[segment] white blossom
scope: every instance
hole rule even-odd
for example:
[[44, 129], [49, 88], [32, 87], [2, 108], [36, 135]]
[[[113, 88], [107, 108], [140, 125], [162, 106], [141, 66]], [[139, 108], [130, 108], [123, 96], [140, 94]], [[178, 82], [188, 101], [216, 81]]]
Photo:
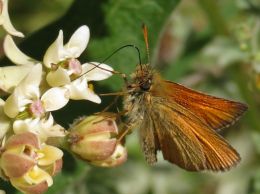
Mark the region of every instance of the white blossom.
[[[82, 53], [86, 48], [89, 41], [90, 34], [88, 27], [84, 25], [78, 28], [71, 37], [69, 41], [64, 46], [63, 41], [63, 32], [61, 29], [57, 38], [50, 46], [47, 50], [45, 54], [43, 59], [43, 63], [47, 69], [46, 82], [52, 87], [61, 87], [66, 88], [69, 92], [69, 99], [80, 100], [84, 99], [92, 101], [98, 103], [102, 102], [99, 96], [94, 93], [93, 86], [89, 84], [89, 81], [98, 81], [106, 79], [112, 75], [113, 69], [109, 66], [105, 64], [101, 64], [97, 62], [85, 63], [81, 65], [80, 61], [77, 59]], [[4, 43], [4, 48], [7, 55], [9, 59], [18, 65], [25, 66], [33, 66], [38, 63], [38, 62], [20, 51], [13, 41], [11, 36], [6, 36]], [[0, 80], [1, 82], [1, 75]]]
[[67, 104], [68, 100], [68, 90], [65, 88], [61, 88], [57, 87], [51, 88], [46, 91], [41, 95], [40, 84], [42, 80], [42, 64], [38, 64], [33, 66], [31, 70], [28, 74], [20, 83], [15, 89], [13, 93], [8, 97], [5, 103], [3, 108], [6, 115], [10, 118], [16, 119], [13, 124], [13, 129], [15, 133], [27, 131], [33, 132], [39, 134], [43, 139], [49, 136], [59, 136], [64, 135], [62, 127], [54, 124], [54, 121], [51, 115], [51, 111], [57, 110], [63, 107]]
[[97, 81], [105, 79], [112, 75], [111, 71], [113, 70], [111, 67], [105, 64], [100, 64], [96, 62], [90, 63], [84, 63], [82, 66], [76, 58], [80, 56], [85, 49], [88, 43], [90, 34], [87, 26], [80, 26], [71, 37], [67, 44], [63, 45], [63, 31], [60, 31], [58, 37], [53, 43], [47, 50], [45, 54], [43, 62], [47, 67], [52, 69], [48, 74], [46, 79], [48, 83], [52, 86], [63, 86], [69, 89], [70, 93], [70, 98], [76, 100], [84, 99], [99, 103], [101, 102], [101, 99], [94, 93], [93, 89], [89, 86], [88, 81]]

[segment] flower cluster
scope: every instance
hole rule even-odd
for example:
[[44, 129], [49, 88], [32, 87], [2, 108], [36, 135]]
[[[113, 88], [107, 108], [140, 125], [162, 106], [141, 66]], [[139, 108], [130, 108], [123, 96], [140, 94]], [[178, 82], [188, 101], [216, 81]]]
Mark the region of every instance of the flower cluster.
[[101, 114], [80, 119], [72, 125], [71, 129], [67, 130], [62, 126], [55, 122], [52, 112], [63, 108], [71, 99], [76, 100], [88, 100], [97, 103], [101, 103], [101, 98], [94, 92], [93, 85], [88, 81], [97, 81], [107, 79], [112, 75], [113, 69], [108, 65], [96, 62], [81, 63], [78, 58], [86, 48], [88, 44], [90, 35], [89, 28], [84, 25], [77, 29], [66, 44], [63, 43], [63, 32], [61, 29], [57, 38], [49, 47], [43, 56], [42, 60], [33, 59], [22, 52], [16, 45], [12, 36], [24, 37], [22, 33], [17, 31], [13, 26], [10, 21], [8, 13], [8, 0], [0, 0], [0, 22], [7, 33], [3, 44], [5, 55], [16, 65], [5, 67], [0, 67], [0, 90], [6, 94], [0, 100], [0, 177], [8, 181], [19, 190], [28, 194], [40, 194], [47, 190], [53, 183], [52, 177], [62, 169], [62, 158], [63, 154], [62, 150], [58, 148], [56, 143], [50, 143], [49, 139], [56, 139], [60, 142], [66, 142], [61, 147], [66, 148], [77, 157], [94, 165], [105, 167], [112, 167], [123, 163], [126, 159], [127, 155], [126, 150], [121, 143], [117, 141], [118, 130], [114, 114]]

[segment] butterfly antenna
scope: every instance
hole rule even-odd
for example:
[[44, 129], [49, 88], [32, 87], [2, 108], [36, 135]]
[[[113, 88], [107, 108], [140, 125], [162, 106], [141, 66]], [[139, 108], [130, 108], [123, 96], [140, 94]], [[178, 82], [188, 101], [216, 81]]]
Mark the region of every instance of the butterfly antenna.
[[141, 63], [141, 56], [139, 48], [137, 46], [130, 44], [122, 46], [114, 51], [107, 57], [101, 62], [97, 64], [91, 63], [91, 64], [95, 66], [82, 74], [82, 75], [76, 78], [77, 80], [80, 77], [81, 77], [88, 73], [96, 68], [97, 68], [113, 73], [117, 73], [121, 74], [119, 72], [113, 71], [100, 67], [102, 63], [103, 64], [105, 62], [118, 52], [123, 49], [129, 47], [135, 48], [138, 54], [138, 58], [140, 65]]
[[113, 56], [115, 54], [121, 50], [128, 47], [132, 47], [135, 48], [138, 54], [138, 58], [140, 65], [141, 63], [141, 56], [139, 48], [135, 45], [129, 44], [127, 45], [125, 45], [117, 49], [113, 52], [100, 63], [103, 63]]
[[[117, 49], [113, 52], [101, 62], [94, 67], [90, 69], [83, 74], [80, 76], [82, 76], [88, 73], [94, 69], [97, 68], [101, 68], [99, 69], [107, 70], [102, 68], [100, 66], [100, 65], [105, 62], [118, 52], [123, 49], [128, 47], [132, 47], [135, 48], [138, 54], [138, 58], [140, 65], [141, 63], [141, 56], [140, 51], [138, 47], [132, 44], [127, 44], [129, 45], [125, 45]], [[107, 71], [109, 71], [108, 69]]]
[[148, 36], [148, 32], [147, 27], [144, 23], [142, 26], [144, 38], [146, 48], [147, 56], [147, 62], [150, 63], [150, 54], [149, 49]]

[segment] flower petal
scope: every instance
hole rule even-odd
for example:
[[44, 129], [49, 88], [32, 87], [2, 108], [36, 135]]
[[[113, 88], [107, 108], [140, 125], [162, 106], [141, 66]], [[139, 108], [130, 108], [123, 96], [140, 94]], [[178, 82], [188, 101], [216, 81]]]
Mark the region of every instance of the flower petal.
[[10, 128], [11, 124], [10, 123], [10, 119], [5, 115], [3, 107], [4, 107], [5, 102], [1, 99], [0, 100], [0, 140], [4, 137], [6, 133]]
[[43, 156], [43, 157], [38, 159], [38, 164], [41, 166], [45, 166], [53, 164], [54, 162], [62, 158], [63, 154], [63, 152], [59, 149], [53, 146], [50, 146], [45, 144], [43, 145], [42, 146], [42, 150], [41, 148], [38, 152], [38, 154]]
[[18, 86], [18, 88], [24, 91], [23, 93], [28, 93], [27, 89], [29, 89], [33, 86], [38, 88], [42, 80], [42, 64], [39, 63], [30, 68], [32, 69], [31, 70], [27, 75], [20, 83]]
[[16, 117], [19, 112], [20, 112], [19, 108], [18, 95], [16, 89], [7, 99], [4, 106], [4, 111], [7, 116], [11, 118], [12, 118]]
[[52, 115], [50, 114], [48, 118], [44, 118], [40, 120], [40, 118], [32, 119], [18, 120], [14, 121], [13, 126], [13, 130], [15, 134], [18, 134], [23, 133], [29, 131], [32, 133], [37, 134], [38, 137], [40, 138], [41, 142], [45, 142], [46, 141], [48, 137], [62, 137], [66, 135], [64, 128], [57, 124], [54, 124], [54, 121]]
[[67, 104], [69, 100], [69, 96], [68, 89], [64, 88], [57, 87], [53, 88], [52, 88], [47, 91], [42, 95], [41, 99], [43, 103], [44, 107], [46, 111], [52, 111], [57, 110], [63, 107]]
[[48, 137], [62, 137], [66, 135], [66, 133], [65, 129], [61, 126], [57, 124], [54, 124], [54, 120], [52, 115], [50, 113], [49, 116], [46, 120], [45, 118], [41, 120], [41, 133], [42, 139], [46, 139]]
[[63, 54], [61, 53], [64, 53], [63, 48], [63, 32], [61, 29], [57, 38], [50, 46], [47, 50], [44, 56], [43, 61], [44, 65], [49, 68], [51, 68], [51, 64], [53, 63], [56, 64], [62, 60], [65, 60], [61, 58]]
[[80, 79], [80, 78], [72, 82], [68, 85], [65, 87], [68, 88], [70, 92], [70, 99], [77, 100], [83, 100], [81, 99], [89, 100], [96, 103], [101, 103], [101, 99], [91, 90], [88, 87], [87, 80], [85, 79]]
[[2, 90], [6, 92], [11, 93], [15, 87], [19, 84], [30, 71], [31, 69], [31, 67], [27, 66], [9, 66], [5, 67], [0, 67], [0, 90]]
[[82, 25], [84, 26], [79, 27], [74, 33], [71, 37], [69, 41], [64, 47], [67, 51], [69, 54], [69, 58], [78, 58], [81, 54], [86, 48], [89, 41], [90, 33], [89, 29], [86, 25]]
[[53, 87], [63, 86], [70, 83], [70, 78], [68, 72], [64, 69], [60, 67], [55, 71], [50, 71], [47, 75], [46, 79], [49, 85]]
[[127, 151], [125, 147], [124, 147], [120, 144], [118, 144], [114, 152], [111, 156], [104, 160], [98, 161], [91, 161], [91, 163], [97, 166], [104, 167], [115, 167], [120, 165], [127, 161]]
[[38, 118], [34, 119], [28, 118], [30, 119], [20, 120], [15, 120], [13, 124], [13, 130], [15, 134], [19, 134], [21, 133], [28, 132], [28, 131], [38, 135], [40, 132], [40, 119]]
[[10, 35], [7, 35], [4, 40], [4, 41], [3, 45], [6, 56], [15, 64], [18, 65], [22, 65], [31, 66], [36, 64], [37, 62], [36, 60], [26, 55], [18, 48]]
[[82, 65], [83, 73], [84, 74], [84, 72], [89, 72], [84, 75], [87, 78], [87, 80], [92, 80], [97, 81], [101, 80], [106, 79], [112, 75], [113, 74], [109, 71], [113, 71], [113, 68], [105, 64], [101, 64], [96, 62], [92, 62], [90, 63], [86, 63]]
[[31, 70], [27, 75], [19, 84], [15, 89], [15, 90], [17, 94], [18, 103], [21, 109], [23, 105], [25, 105], [29, 103], [33, 100], [39, 99], [40, 93], [40, 91], [39, 86], [42, 80], [42, 65], [39, 63], [33, 66], [32, 66]]
[[22, 177], [26, 180], [27, 183], [32, 184], [38, 184], [44, 181], [46, 181], [48, 184], [48, 186], [51, 186], [53, 183], [52, 177], [46, 172], [38, 167], [39, 166], [34, 166], [34, 168]]
[[18, 178], [15, 178], [10, 180], [11, 184], [16, 188], [24, 193], [33, 194], [41, 194], [46, 192], [48, 188], [48, 183], [45, 181], [41, 182], [37, 184], [31, 184], [27, 183], [23, 176]]
[[20, 32], [15, 29], [12, 24], [9, 17], [8, 8], [8, 0], [3, 0], [3, 8], [1, 16], [0, 21], [4, 28], [9, 34], [20, 37], [24, 37], [23, 33]]
[[6, 173], [4, 174], [10, 178], [15, 178], [23, 176], [26, 173], [35, 165], [35, 161], [30, 157], [27, 155], [23, 153], [25, 145], [24, 145], [19, 146], [19, 147], [11, 149], [6, 149], [1, 156], [1, 169]]

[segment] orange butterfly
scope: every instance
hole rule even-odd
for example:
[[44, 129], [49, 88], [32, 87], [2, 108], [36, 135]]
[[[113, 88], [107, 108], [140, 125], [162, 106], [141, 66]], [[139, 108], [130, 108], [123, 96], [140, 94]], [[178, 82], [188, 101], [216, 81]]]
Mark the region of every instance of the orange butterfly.
[[[131, 128], [135, 127], [139, 128], [142, 148], [146, 161], [150, 164], [154, 164], [157, 160], [157, 152], [162, 151], [164, 159], [185, 169], [191, 171], [209, 170], [216, 171], [224, 171], [234, 166], [240, 161], [240, 157], [236, 150], [228, 144], [226, 140], [219, 135], [216, 131], [229, 126], [239, 119], [242, 114], [248, 109], [245, 104], [211, 96], [190, 89], [170, 81], [163, 80], [158, 73], [147, 64], [140, 64], [135, 71], [130, 82], [126, 88], [128, 94], [124, 97], [124, 107], [127, 112], [127, 123]], [[147, 49], [148, 51], [147, 30], [144, 26], [144, 35]]]

